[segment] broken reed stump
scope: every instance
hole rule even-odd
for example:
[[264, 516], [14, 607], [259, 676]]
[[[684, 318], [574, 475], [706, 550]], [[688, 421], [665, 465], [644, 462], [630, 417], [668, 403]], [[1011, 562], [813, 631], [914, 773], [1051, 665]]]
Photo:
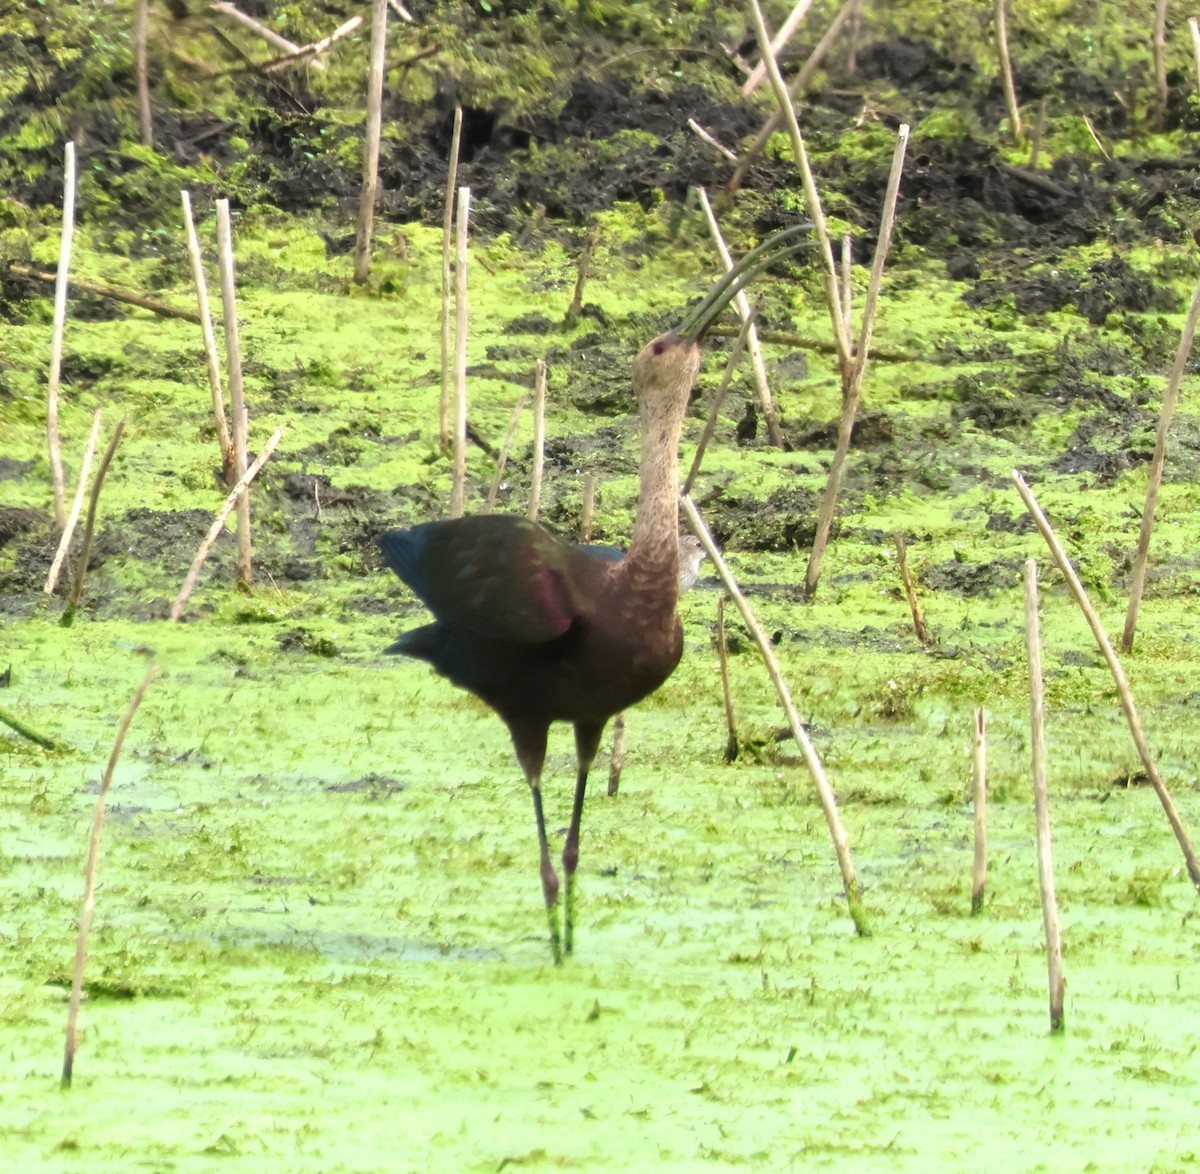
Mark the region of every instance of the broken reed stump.
[[157, 664], [151, 663], [142, 681], [135, 691], [120, 725], [102, 778], [89, 840], [84, 890], [70, 996], [61, 1084], [63, 1088], [69, 1088], [72, 1082], [74, 1057], [77, 1049], [76, 1032], [87, 956], [88, 940], [93, 913], [100, 846], [105, 814], [107, 795], [126, 735], [143, 697], [157, 670]]
[[1124, 714], [1144, 769], [1154, 789], [1183, 854], [1189, 877], [1200, 892], [1200, 867], [1186, 830], [1153, 758], [1129, 684], [1111, 643], [1072, 565], [1046, 517], [1019, 471], [1014, 469], [1012, 474], [1017, 490], [1051, 552], [1075, 599], [1085, 616], [1101, 653], [1104, 657], [1116, 684]]
[[[216, 516], [199, 548], [179, 593], [174, 601], [169, 617], [172, 622], [178, 622], [184, 606], [194, 587], [203, 564], [216, 541], [230, 514], [273, 452], [285, 430], [281, 426], [271, 437], [243, 476], [230, 492]], [[319, 497], [316, 505], [320, 511]]]
[[929, 645], [931, 641], [924, 619], [913, 576], [907, 562], [906, 540], [902, 532], [897, 531], [894, 535], [894, 543], [897, 555], [897, 563], [904, 593], [910, 609], [915, 634], [922, 644]]
[[869, 936], [870, 932], [847, 837], [838, 812], [836, 798], [829, 784], [822, 764], [801, 721], [770, 642], [717, 547], [697, 507], [689, 495], [681, 494], [680, 503], [692, 533], [698, 537], [717, 570], [727, 592], [733, 600], [759, 648], [765, 666], [788, 720], [790, 730], [800, 748], [819, 798], [833, 842], [843, 882], [849, 912], [859, 936]]
[[530, 493], [527, 515], [531, 520], [536, 520], [539, 510], [544, 470], [545, 434], [545, 404], [548, 378], [546, 361], [538, 360], [535, 387], [534, 413], [533, 463]]
[[724, 752], [725, 763], [733, 763], [738, 758], [739, 748], [735, 715], [732, 699], [728, 658], [728, 648], [724, 616], [725, 605], [728, 595], [723, 592], [718, 596], [716, 626], [716, 635], [720, 674], [727, 727], [727, 740]]
[[456, 105], [453, 121], [443, 219], [441, 313], [440, 321], [442, 378], [439, 406], [438, 450], [443, 454], [450, 453], [450, 404], [453, 381], [453, 350], [451, 316], [453, 293], [454, 203], [463, 116], [462, 105]]
[[185, 190], [180, 193], [189, 256], [197, 298], [200, 324], [220, 453], [223, 482], [229, 488], [237, 481], [234, 447], [226, 415], [220, 372], [220, 362], [209, 304], [207, 284], [198, 236], [195, 229], [189, 192]]
[[466, 449], [467, 439], [467, 349], [469, 325], [468, 288], [468, 240], [471, 194], [470, 186], [460, 186], [457, 199], [455, 293], [456, 309], [456, 325], [454, 359], [454, 412], [452, 482], [450, 509], [450, 518], [462, 517], [465, 506]]
[[100, 428], [102, 413], [98, 407], [94, 412], [92, 424], [81, 464], [74, 498], [43, 588], [44, 595], [53, 595], [81, 510], [85, 492]]
[[[238, 480], [244, 478], [247, 468], [248, 416], [244, 393], [236, 294], [236, 285], [229, 200], [219, 198], [216, 202], [218, 238], [218, 249], [228, 380], [231, 399], [235, 470]], [[238, 539], [237, 580], [239, 587], [248, 588], [253, 578], [250, 518], [250, 496], [248, 490], [239, 497], [237, 505], [237, 533]]]
[[1030, 694], [1031, 757], [1036, 830], [1036, 843], [1039, 885], [1042, 905], [1047, 959], [1051, 1032], [1063, 1031], [1063, 980], [1061, 935], [1055, 885], [1049, 816], [1045, 741], [1044, 692], [1038, 607], [1037, 560], [1027, 559], [1024, 570], [1025, 624]]
[[64, 476], [58, 425], [59, 393], [73, 232], [76, 171], [74, 142], [67, 142], [64, 149], [64, 190], [59, 259], [56, 277], [47, 401], [47, 432], [56, 526], [60, 531], [66, 524]]
[[973, 717], [973, 795], [974, 817], [974, 855], [972, 877], [971, 914], [975, 915], [982, 911], [984, 899], [987, 873], [987, 731], [985, 710], [980, 707], [975, 710]]
[[613, 739], [607, 788], [608, 797], [618, 795], [620, 781], [625, 755], [625, 738], [626, 716], [623, 711], [615, 717], [613, 724]]
[[565, 320], [569, 325], [575, 322], [583, 315], [583, 296], [591, 265], [599, 239], [599, 225], [592, 225], [577, 263], [577, 274], [571, 302], [565, 314]]
[[584, 476], [581, 507], [580, 538], [581, 543], [590, 543], [592, 535], [597, 486], [597, 476], [593, 473], [589, 473]]
[[96, 517], [101, 489], [128, 420], [127, 414], [118, 423], [98, 467], [91, 489], [82, 546], [76, 566], [67, 606], [60, 620], [61, 626], [68, 627], [72, 625], [82, 594], [94, 538]]
[[388, 9], [387, 0], [373, 0], [371, 36], [368, 72], [363, 172], [358, 214], [353, 269], [353, 281], [361, 286], [368, 282], [372, 255], [373, 226], [378, 185], [378, 169], [381, 133], [383, 84], [386, 49]]

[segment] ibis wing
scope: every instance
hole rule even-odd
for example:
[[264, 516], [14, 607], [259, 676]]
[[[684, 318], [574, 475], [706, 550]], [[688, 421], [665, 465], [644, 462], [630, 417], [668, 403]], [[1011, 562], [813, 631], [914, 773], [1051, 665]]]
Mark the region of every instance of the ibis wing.
[[431, 523], [383, 534], [379, 541], [389, 565], [411, 587], [443, 625], [518, 643], [542, 643], [563, 635], [575, 620], [589, 613], [586, 569], [603, 563], [583, 554], [535, 523], [519, 518], [494, 515]]

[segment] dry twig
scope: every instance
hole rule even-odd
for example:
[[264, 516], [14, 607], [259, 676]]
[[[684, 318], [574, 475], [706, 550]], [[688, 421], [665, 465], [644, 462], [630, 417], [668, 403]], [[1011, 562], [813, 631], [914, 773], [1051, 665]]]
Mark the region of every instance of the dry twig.
[[[229, 493], [201, 544], [172, 607], [169, 618], [171, 622], [178, 622], [181, 617], [183, 608], [194, 587], [201, 569], [233, 509], [272, 454], [285, 430], [281, 426], [271, 437], [241, 478]], [[320, 502], [317, 498], [317, 508], [320, 513]]]
[[101, 838], [104, 823], [107, 795], [123, 743], [134, 716], [158, 668], [152, 662], [142, 681], [135, 691], [117, 732], [114, 743], [101, 783], [89, 841], [88, 857], [85, 872], [85, 883], [74, 964], [61, 1083], [64, 1088], [71, 1087], [74, 1058], [77, 1046], [76, 1036], [78, 1015], [82, 997], [89, 934], [94, 908], [95, 890]]
[[819, 797], [835, 848], [850, 912], [858, 933], [863, 937], [869, 933], [859, 885], [851, 858], [848, 840], [837, 809], [837, 803], [821, 763], [801, 721], [769, 641], [724, 560], [691, 497], [683, 494], [680, 501], [692, 531], [700, 540], [717, 570], [726, 590], [735, 603], [759, 648], [768, 673], [775, 687], [784, 710], [793, 736], [801, 750]]
[[95, 409], [93, 420], [80, 469], [72, 507], [61, 532], [59, 543], [42, 591], [48, 596], [53, 594], [79, 517], [101, 421], [101, 409]]
[[1116, 684], [1127, 723], [1147, 776], [1153, 786], [1184, 856], [1189, 878], [1200, 892], [1200, 867], [1182, 821], [1153, 759], [1133, 696], [1121, 665], [1084, 588], [1052, 528], [1019, 471], [1013, 470], [1012, 474], [1017, 490], [1049, 548], [1085, 617]]
[[1132, 649], [1140, 603], [1144, 588], [1148, 557], [1158, 497], [1164, 470], [1169, 429], [1182, 380], [1191, 351], [1200, 316], [1200, 282], [1196, 288], [1164, 393], [1156, 437], [1156, 443], [1148, 475], [1147, 489], [1134, 564], [1132, 585], [1121, 642], [1121, 651], [1128, 652]]

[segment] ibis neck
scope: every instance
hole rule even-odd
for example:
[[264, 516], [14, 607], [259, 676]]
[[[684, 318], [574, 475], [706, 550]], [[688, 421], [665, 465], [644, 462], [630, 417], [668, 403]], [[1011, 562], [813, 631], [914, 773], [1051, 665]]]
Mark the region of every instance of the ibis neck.
[[643, 407], [639, 502], [632, 540], [626, 562], [653, 576], [656, 581], [669, 581], [674, 591], [678, 575], [678, 453], [683, 423], [681, 412], [647, 410]]

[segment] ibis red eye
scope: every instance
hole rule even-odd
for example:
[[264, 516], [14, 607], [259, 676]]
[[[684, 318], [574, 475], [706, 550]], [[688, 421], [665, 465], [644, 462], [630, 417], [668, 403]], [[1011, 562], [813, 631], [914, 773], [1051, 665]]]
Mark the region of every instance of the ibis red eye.
[[653, 342], [652, 353], [656, 356], [658, 356], [665, 352], [666, 347], [665, 343], [660, 340]]

